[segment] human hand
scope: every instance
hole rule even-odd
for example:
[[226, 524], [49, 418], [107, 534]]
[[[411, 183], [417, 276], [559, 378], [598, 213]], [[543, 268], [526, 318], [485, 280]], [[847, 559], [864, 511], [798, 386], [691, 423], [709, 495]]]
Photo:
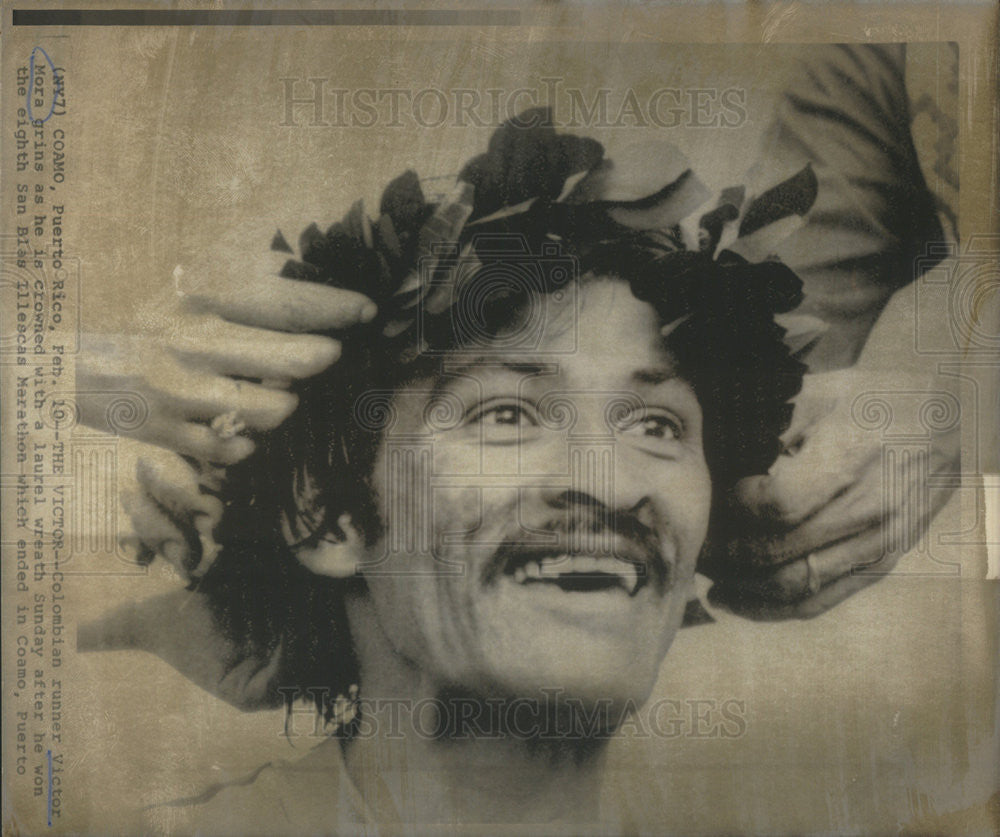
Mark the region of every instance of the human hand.
[[[339, 358], [342, 344], [328, 333], [339, 333], [355, 325], [371, 321], [376, 312], [374, 302], [359, 293], [278, 276], [288, 255], [271, 252], [238, 269], [219, 265], [218, 258], [199, 267], [174, 271], [175, 294], [142, 315], [142, 335], [89, 335], [77, 363], [77, 403], [82, 424], [160, 446], [204, 462], [229, 465], [248, 457], [255, 447], [251, 439], [210, 425], [221, 417], [231, 417], [237, 429], [267, 431], [281, 424], [296, 408], [297, 396], [287, 391], [292, 381], [318, 374]], [[144, 421], [117, 422], [112, 405], [124, 397], [135, 405]]]
[[217, 259], [196, 269], [175, 271], [173, 287], [140, 315], [141, 335], [89, 335], [77, 361], [75, 401], [81, 423], [162, 449], [146, 448], [137, 460], [136, 483], [121, 496], [135, 528], [124, 540], [134, 546], [141, 560], [150, 560], [153, 552], [162, 554], [183, 574], [208, 567], [217, 549], [210, 534], [221, 516], [221, 503], [203, 489], [219, 491], [226, 467], [244, 459], [254, 451], [254, 440], [240, 431], [269, 431], [283, 422], [296, 409], [297, 396], [288, 390], [293, 381], [319, 374], [337, 360], [341, 351], [340, 335], [352, 326], [370, 321], [376, 313], [374, 303], [361, 293], [279, 277], [288, 254], [272, 252], [257, 258], [244, 270], [222, 269]]
[[162, 556], [184, 580], [202, 576], [220, 551], [212, 534], [222, 518], [224, 505], [217, 495], [221, 490], [221, 469], [212, 471], [169, 450], [129, 440], [119, 451], [119, 461], [127, 471], [120, 485], [120, 500], [129, 519], [119, 533], [119, 543], [131, 552], [139, 563], [148, 564], [157, 555]]
[[[789, 454], [780, 456], [767, 475], [747, 478], [737, 485], [728, 523], [729, 540], [709, 571], [716, 581], [709, 599], [751, 618], [769, 619], [816, 616], [883, 576], [916, 543], [951, 492], [947, 489], [929, 489], [930, 476], [956, 470], [959, 457], [958, 401], [924, 376], [856, 368], [807, 376], [796, 402], [791, 425], [782, 438]], [[890, 421], [894, 437], [927, 440], [925, 455], [894, 456], [884, 434]]]

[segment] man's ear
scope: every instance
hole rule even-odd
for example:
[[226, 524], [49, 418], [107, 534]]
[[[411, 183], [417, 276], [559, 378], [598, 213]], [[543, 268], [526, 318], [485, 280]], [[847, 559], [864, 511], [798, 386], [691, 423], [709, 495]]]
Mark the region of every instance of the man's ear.
[[338, 520], [338, 525], [345, 534], [344, 541], [337, 542], [322, 539], [314, 546], [298, 546], [295, 550], [299, 562], [308, 569], [316, 574], [333, 578], [346, 578], [355, 575], [357, 567], [364, 561], [365, 540], [354, 526], [348, 514], [343, 514]]

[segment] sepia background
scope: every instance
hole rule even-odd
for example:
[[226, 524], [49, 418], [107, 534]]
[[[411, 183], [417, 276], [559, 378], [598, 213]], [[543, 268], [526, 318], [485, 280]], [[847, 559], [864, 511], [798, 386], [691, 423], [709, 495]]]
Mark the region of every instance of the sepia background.
[[[173, 290], [172, 272], [266, 248], [278, 228], [292, 240], [308, 223], [331, 224], [361, 195], [372, 212], [387, 178], [413, 167], [432, 185], [482, 149], [503, 112], [485, 124], [387, 124], [383, 108], [373, 126], [309, 125], [310, 106], [288, 109], [286, 78], [305, 97], [309, 78], [329, 79], [328, 89], [537, 90], [542, 104], [555, 78], [590, 99], [607, 87], [613, 113], [630, 89], [642, 104], [659, 88], [745, 92], [745, 118], [732, 125], [622, 126], [588, 130], [610, 150], [638, 139], [666, 140], [680, 147], [710, 188], [734, 184], [758, 158], [777, 95], [809, 42], [907, 42], [915, 137], [928, 185], [958, 216], [961, 238], [996, 233], [995, 16], [989, 5], [831, 8], [819, 5], [650, 7], [553, 4], [521, 7], [522, 25], [511, 27], [10, 27], [10, 4], [4, 4], [4, 136], [11, 120], [7, 82], [34, 46], [41, 45], [66, 68], [69, 189], [65, 236], [67, 253], [79, 260], [79, 322], [83, 332], [135, 332]], [[713, 609], [714, 623], [682, 630], [670, 651], [654, 695], [679, 701], [688, 720], [673, 736], [622, 734], [612, 746], [609, 793], [627, 797], [632, 827], [656, 833], [863, 833], [940, 830], [962, 833], [984, 820], [984, 805], [996, 789], [997, 570], [989, 574], [985, 506], [975, 475], [997, 469], [994, 396], [979, 384], [996, 373], [987, 365], [972, 376], [963, 397], [964, 479], [920, 547], [901, 561], [895, 573], [813, 621], [753, 622]], [[63, 664], [64, 745], [63, 816], [53, 833], [106, 833], [127, 822], [126, 809], [201, 791], [206, 785], [243, 775], [270, 758], [296, 758], [315, 743], [308, 721], [296, 720], [301, 735], [287, 736], [283, 712], [242, 713], [205, 693], [153, 656], [136, 652], [70, 653]], [[115, 501], [118, 480], [128, 478], [128, 443], [80, 429], [75, 438], [96, 478], [77, 521], [79, 546], [66, 564], [67, 622], [73, 627], [115, 606], [183, 586], [166, 565], [137, 568], [113, 542], [124, 515]], [[893, 302], [898, 316], [913, 323], [913, 340], [896, 348], [901, 356], [948, 340], [949, 321], [934, 287], [918, 285]], [[44, 805], [10, 774], [5, 733], [4, 822], [13, 834], [46, 832]], [[742, 722], [733, 736], [699, 733], [697, 708], [737, 701]], [[4, 637], [9, 637], [10, 601], [5, 602]], [[958, 348], [948, 362], [967, 359]]]

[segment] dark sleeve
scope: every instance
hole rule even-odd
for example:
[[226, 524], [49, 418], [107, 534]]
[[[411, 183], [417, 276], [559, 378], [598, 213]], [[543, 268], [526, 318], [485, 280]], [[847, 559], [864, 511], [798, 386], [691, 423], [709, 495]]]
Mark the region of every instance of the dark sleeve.
[[940, 241], [943, 235], [933, 200], [921, 172], [910, 130], [910, 112], [905, 84], [905, 45], [819, 45], [805, 49], [783, 90], [764, 152], [785, 169], [812, 162], [819, 184], [817, 200], [804, 227], [783, 244], [778, 254], [799, 274], [805, 284], [806, 300], [800, 311], [822, 317], [830, 329], [809, 359], [812, 368], [833, 368], [854, 363], [875, 320], [893, 292], [914, 280], [914, 258], [924, 253], [928, 241]]

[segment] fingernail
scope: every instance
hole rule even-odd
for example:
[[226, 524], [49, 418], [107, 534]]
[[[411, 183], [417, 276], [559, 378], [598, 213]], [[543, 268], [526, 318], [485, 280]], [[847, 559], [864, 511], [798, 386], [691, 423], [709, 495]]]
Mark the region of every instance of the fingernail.
[[372, 302], [368, 301], [363, 304], [359, 310], [358, 317], [360, 322], [365, 323], [371, 322], [375, 317], [377, 313], [377, 306]]

